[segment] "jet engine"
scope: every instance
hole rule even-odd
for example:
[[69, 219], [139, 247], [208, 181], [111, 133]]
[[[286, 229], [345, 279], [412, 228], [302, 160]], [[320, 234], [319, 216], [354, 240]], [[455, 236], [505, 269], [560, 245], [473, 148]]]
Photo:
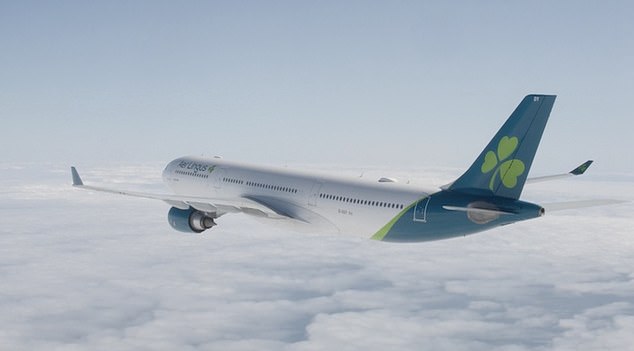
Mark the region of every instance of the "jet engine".
[[169, 210], [168, 217], [168, 221], [172, 228], [178, 231], [188, 233], [200, 233], [216, 225], [214, 218], [201, 211], [191, 208], [184, 210], [174, 207]]

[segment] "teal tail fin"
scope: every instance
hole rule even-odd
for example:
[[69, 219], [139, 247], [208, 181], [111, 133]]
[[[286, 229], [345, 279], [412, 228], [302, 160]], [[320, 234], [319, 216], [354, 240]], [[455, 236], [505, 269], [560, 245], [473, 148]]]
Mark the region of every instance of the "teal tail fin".
[[553, 106], [556, 96], [552, 95], [528, 95], [522, 101], [469, 169], [448, 188], [448, 190], [518, 199], [522, 191], [549, 116]]

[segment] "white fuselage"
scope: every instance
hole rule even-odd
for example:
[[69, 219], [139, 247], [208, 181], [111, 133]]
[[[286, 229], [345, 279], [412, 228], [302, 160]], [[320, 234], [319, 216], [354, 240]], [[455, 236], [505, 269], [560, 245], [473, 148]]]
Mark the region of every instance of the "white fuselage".
[[163, 173], [164, 182], [178, 195], [204, 197], [233, 200], [247, 199], [259, 201], [268, 205], [291, 218], [310, 223], [325, 231], [369, 237], [378, 231], [407, 206], [438, 190], [422, 189], [412, 185], [374, 182], [362, 179], [347, 179], [277, 168], [256, 166], [227, 161], [219, 158], [181, 157], [169, 163]]

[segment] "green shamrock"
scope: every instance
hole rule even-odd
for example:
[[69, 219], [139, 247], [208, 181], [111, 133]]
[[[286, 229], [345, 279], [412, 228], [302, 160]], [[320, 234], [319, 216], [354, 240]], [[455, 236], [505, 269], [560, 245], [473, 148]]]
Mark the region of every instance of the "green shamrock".
[[493, 151], [488, 151], [485, 155], [484, 162], [481, 167], [481, 171], [485, 174], [490, 172], [495, 169], [490, 181], [489, 186], [490, 190], [494, 191], [494, 184], [498, 174], [501, 174], [501, 180], [503, 185], [509, 189], [514, 188], [517, 184], [517, 178], [525, 172], [525, 164], [520, 159], [513, 159], [507, 160], [517, 148], [519, 143], [517, 137], [513, 137], [503, 136], [498, 145], [497, 154]]

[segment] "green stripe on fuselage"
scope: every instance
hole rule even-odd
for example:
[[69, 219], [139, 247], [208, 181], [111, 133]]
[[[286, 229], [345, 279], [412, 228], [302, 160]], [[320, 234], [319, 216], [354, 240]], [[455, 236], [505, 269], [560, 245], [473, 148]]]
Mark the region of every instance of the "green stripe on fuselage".
[[382, 241], [384, 238], [389, 232], [396, 222], [408, 211], [420, 201], [420, 200], [411, 204], [404, 209], [378, 231], [370, 238], [372, 239]]

